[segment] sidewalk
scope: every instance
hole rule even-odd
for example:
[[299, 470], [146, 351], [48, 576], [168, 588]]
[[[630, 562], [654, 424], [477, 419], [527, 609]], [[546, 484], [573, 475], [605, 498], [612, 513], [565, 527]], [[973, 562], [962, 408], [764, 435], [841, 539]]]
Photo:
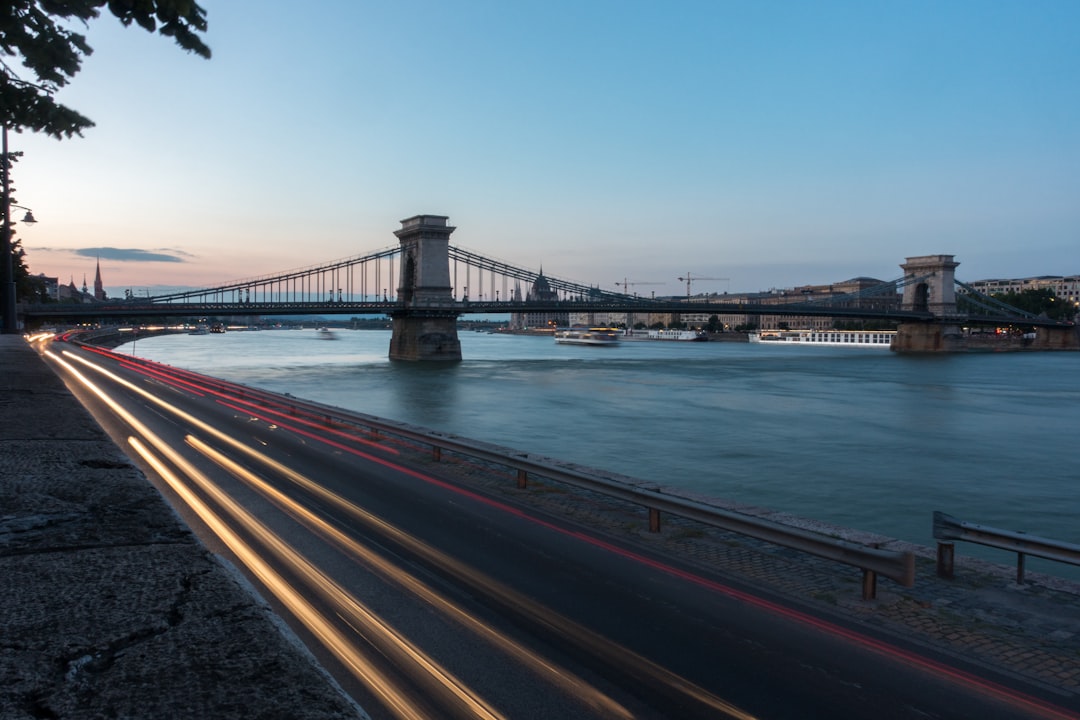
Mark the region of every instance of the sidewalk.
[[358, 718], [365, 714], [340, 692], [299, 643], [241, 581], [199, 544], [148, 481], [131, 465], [59, 379], [20, 335], [0, 335], [0, 577], [4, 577], [0, 615], [0, 717], [4, 719], [133, 717], [156, 718]]
[[[183, 718], [277, 717], [304, 718], [356, 717], [362, 713], [342, 697], [303, 650], [285, 639], [273, 615], [192, 537], [153, 488], [126, 460], [54, 374], [20, 336], [0, 336], [0, 551], [0, 572], [9, 581], [0, 614], [0, 718], [141, 716]], [[861, 601], [861, 573], [853, 568], [665, 515], [661, 533], [649, 533], [644, 509], [533, 477], [523, 492], [509, 476], [476, 463], [444, 456], [436, 470], [511, 501], [521, 502], [653, 549], [729, 574], [761, 589], [795, 598], [810, 607], [1056, 690], [1063, 706], [1076, 707], [1080, 690], [1080, 584], [1029, 572], [1026, 585], [1015, 585], [1015, 567], [972, 560], [958, 543], [955, 581], [936, 578], [932, 549], [745, 507], [727, 507], [893, 549], [913, 549], [918, 556], [915, 587], [904, 588], [882, 578], [876, 601]], [[403, 457], [419, 466], [432, 466], [431, 452], [403, 450]], [[1002, 564], [1015, 558], [1002, 552]]]

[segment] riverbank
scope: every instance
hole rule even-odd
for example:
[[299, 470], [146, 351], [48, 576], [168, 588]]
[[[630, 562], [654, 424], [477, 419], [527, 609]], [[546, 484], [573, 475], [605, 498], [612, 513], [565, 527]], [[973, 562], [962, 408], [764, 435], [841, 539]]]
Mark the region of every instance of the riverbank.
[[[0, 717], [298, 717], [355, 717], [360, 715], [280, 629], [280, 622], [201, 546], [21, 337], [0, 336], [0, 360], [7, 371], [0, 385], [0, 400], [8, 410], [0, 424], [0, 568], [14, 587], [0, 610], [5, 642], [0, 650]], [[456, 480], [511, 502], [521, 502], [761, 588], [823, 615], [890, 635], [905, 648], [912, 644], [945, 653], [963, 666], [988, 668], [1060, 692], [1061, 702], [1076, 710], [1080, 676], [1080, 587], [1034, 573], [1029, 584], [1015, 585], [1013, 568], [973, 561], [959, 548], [956, 580], [936, 578], [930, 549], [915, 546], [919, 559], [915, 587], [903, 588], [882, 580], [877, 601], [861, 601], [858, 570], [673, 518], [665, 520], [661, 533], [650, 533], [641, 508], [537, 479], [523, 492], [510, 478], [480, 465], [446, 459], [437, 467]], [[812, 523], [815, 530], [899, 548], [907, 544]], [[805, 520], [761, 509], [730, 506], [734, 509], [805, 527]], [[430, 452], [416, 451], [408, 460], [433, 471]]]

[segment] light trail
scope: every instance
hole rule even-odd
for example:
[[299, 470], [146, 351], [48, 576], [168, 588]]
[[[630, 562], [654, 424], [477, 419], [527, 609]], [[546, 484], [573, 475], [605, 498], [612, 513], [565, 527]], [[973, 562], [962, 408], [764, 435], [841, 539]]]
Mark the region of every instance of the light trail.
[[[339, 607], [359, 629], [358, 633], [403, 667], [417, 666], [426, 674], [420, 677], [421, 684], [427, 684], [432, 695], [452, 698], [454, 702], [467, 710], [472, 717], [495, 720], [501, 716], [465, 687], [465, 685], [409, 641], [287, 544], [172, 448], [159, 448], [167, 458], [198, 484], [207, 494], [271, 551], [278, 560], [288, 565], [292, 571], [303, 577], [312, 589]], [[423, 681], [425, 677], [435, 682], [436, 688]]]
[[369, 567], [475, 633], [535, 672], [559, 685], [571, 695], [611, 717], [632, 718], [632, 713], [576, 676], [548, 661], [474, 617], [458, 605], [452, 602], [409, 573], [405, 572], [382, 556], [362, 545], [307, 508], [293, 500], [257, 475], [190, 434], [186, 439], [191, 446], [270, 499], [283, 510], [336, 544], [347, 553], [359, 559]]
[[[586, 543], [737, 600], [828, 634], [845, 639], [870, 651], [926, 673], [935, 678], [953, 682], [1021, 709], [1032, 716], [1052, 720], [1080, 720], [1080, 715], [1045, 701], [967, 672], [798, 610], [759, 597], [649, 558], [578, 531], [567, 529], [528, 514], [517, 508], [455, 486], [450, 483], [369, 454], [354, 449], [356, 455], [514, 515], [524, 520]], [[157, 398], [109, 372], [75, 356], [80, 361], [130, 387], [153, 402], [161, 403]], [[218, 437], [218, 432], [192, 417], [192, 422]], [[223, 439], [246, 453], [248, 448], [222, 435]]]
[[[243, 406], [249, 404], [237, 405], [221, 400], [217, 400], [221, 405], [237, 412], [243, 413], [249, 417], [287, 430], [297, 435], [311, 439], [333, 448], [365, 458], [373, 457], [367, 453], [359, 451], [353, 447], [330, 439], [326, 435], [336, 435], [343, 436], [348, 440], [374, 446], [388, 454], [399, 455], [400, 453], [397, 449], [386, 447], [376, 443], [314, 423], [309, 422], [305, 423], [318, 428], [318, 432], [306, 430], [289, 423], [295, 422], [297, 418], [288, 418], [288, 422], [282, 419], [273, 419], [266, 412], [265, 408], [253, 408]], [[282, 415], [279, 412], [270, 414]]]
[[[49, 353], [60, 364], [157, 450], [218, 501], [252, 534], [274, 551], [278, 559], [311, 583], [313, 589], [342, 607], [364, 631], [359, 633], [383, 653], [396, 658], [402, 666], [416, 666], [426, 674], [414, 678], [422, 685], [431, 685], [423, 679], [428, 678], [440, 687], [432, 688], [434, 696], [449, 697], [472, 717], [488, 720], [501, 720], [502, 716], [441, 667], [323, 574], [252, 516], [115, 400], [63, 359]], [[136, 450], [211, 529], [290, 611], [297, 609], [296, 617], [317, 636], [327, 649], [392, 710], [401, 718], [425, 718], [424, 714], [408, 698], [408, 693], [396, 689], [396, 683], [366, 659], [305, 600], [161, 462], [147, 450], [137, 437], [128, 440]], [[172, 407], [162, 401], [162, 407]]]
[[[197, 374], [143, 360], [137, 362], [125, 357], [98, 351], [102, 355], [118, 362], [121, 366], [143, 375], [198, 396], [204, 396], [208, 393], [214, 395], [222, 405], [234, 410], [251, 414], [267, 422], [273, 422], [254, 412], [280, 417], [286, 417], [291, 423], [298, 423], [316, 429], [323, 434], [331, 434], [348, 440], [375, 448], [388, 454], [400, 455], [400, 451], [381, 442], [376, 442], [356, 434], [328, 426], [325, 420], [312, 420], [305, 416], [315, 417], [312, 413], [306, 412], [297, 413], [295, 408], [261, 399], [257, 401], [249, 400], [243, 397], [243, 393], [226, 393], [214, 388], [210, 383]], [[287, 410], [274, 410], [274, 406], [287, 408]], [[194, 378], [199, 381], [186, 380], [181, 378]], [[159, 368], [168, 367], [168, 372]], [[235, 403], [245, 407], [240, 407], [230, 403]], [[301, 431], [293, 429], [298, 435]]]
[[395, 683], [354, 650], [349, 640], [320, 614], [304, 597], [297, 592], [237, 535], [170, 470], [135, 437], [131, 437], [128, 442], [142, 458], [150, 465], [263, 584], [328, 650], [376, 695], [397, 717], [409, 720], [421, 720], [427, 716], [409, 700], [408, 694], [395, 689]]
[[[671, 688], [729, 717], [741, 720], [752, 720], [753, 716], [698, 686], [615, 643], [571, 621], [421, 542], [324, 488], [292, 469], [247, 446], [234, 438], [92, 362], [73, 354], [79, 361], [128, 388], [165, 410], [174, 414], [252, 460], [270, 468], [309, 492], [328, 501], [369, 526], [385, 534], [438, 566], [452, 569], [456, 577], [500, 600], [506, 606], [526, 613], [534, 620], [576, 645], [583, 646], [612, 665], [630, 669], [633, 674], [646, 681]], [[406, 474], [447, 486], [457, 492], [461, 490], [404, 467], [353, 449], [358, 455]]]
[[[1046, 701], [865, 634], [823, 619], [661, 562], [580, 531], [572, 530], [528, 514], [520, 509], [468, 490], [432, 476], [355, 449], [349, 449], [353, 454], [497, 509], [526, 521], [691, 583], [830, 635], [843, 638], [874, 653], [930, 675], [940, 680], [947, 680], [992, 697], [1045, 720], [1080, 720], [1080, 715]], [[329, 493], [305, 478], [301, 481], [312, 492]], [[462, 566], [463, 570], [455, 571], [462, 580], [470, 577], [472, 570]], [[715, 698], [692, 684], [688, 693], [698, 699], [697, 691], [705, 693], [708, 698]], [[509, 603], [513, 608], [532, 602], [522, 597]], [[545, 608], [538, 606], [536, 617], [552, 614]], [[727, 703], [717, 698], [717, 709], [723, 712], [743, 712], [720, 709]], [[615, 662], [624, 656], [612, 651], [607, 657]], [[592, 635], [591, 631], [581, 629], [572, 631], [584, 637]], [[403, 533], [399, 540], [404, 544], [415, 541]], [[442, 566], [457, 562], [443, 555]], [[347, 503], [331, 493], [328, 501]], [[633, 657], [631, 652], [621, 649], [627, 658]], [[381, 523], [380, 519], [372, 517], [372, 522]], [[283, 466], [281, 472], [293, 472]], [[420, 555], [424, 550], [412, 548]], [[650, 661], [638, 657], [644, 664]], [[597, 636], [602, 643], [609, 642]]]
[[[350, 502], [289, 467], [227, 437], [223, 437], [234, 449], [291, 481], [302, 489], [332, 505], [373, 530], [391, 539], [432, 564], [450, 571], [455, 578], [479, 592], [496, 599], [506, 607], [512, 608], [573, 644], [582, 646], [612, 665], [626, 669], [641, 680], [670, 688], [728, 717], [743, 720], [752, 720], [752, 715], [643, 657], [574, 622], [458, 561]], [[338, 534], [335, 530], [328, 537], [338, 543]]]

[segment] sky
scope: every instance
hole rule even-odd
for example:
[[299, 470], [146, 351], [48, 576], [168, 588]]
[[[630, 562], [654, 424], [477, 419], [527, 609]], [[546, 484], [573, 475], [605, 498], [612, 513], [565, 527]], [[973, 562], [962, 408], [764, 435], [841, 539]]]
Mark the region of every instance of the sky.
[[164, 286], [203, 287], [361, 254], [395, 245], [401, 219], [420, 214], [446, 215], [457, 229], [451, 243], [503, 261], [610, 290], [623, 281], [650, 283], [657, 294], [686, 292], [679, 276], [699, 276], [694, 292], [747, 292], [845, 280], [857, 276], [896, 279], [906, 256], [954, 254], [958, 280], [1080, 274], [1080, 3], [1074, 0], [744, 1], [531, 0], [239, 2], [199, 0], [208, 13], [211, 61], [186, 53], [167, 39], [103, 16], [82, 29], [95, 52], [57, 99], [96, 121], [83, 136], [61, 141], [29, 133], [10, 136], [11, 149], [26, 153], [13, 170], [19, 204], [32, 208], [38, 224], [18, 226], [31, 272], [92, 283], [97, 258], [110, 296]]

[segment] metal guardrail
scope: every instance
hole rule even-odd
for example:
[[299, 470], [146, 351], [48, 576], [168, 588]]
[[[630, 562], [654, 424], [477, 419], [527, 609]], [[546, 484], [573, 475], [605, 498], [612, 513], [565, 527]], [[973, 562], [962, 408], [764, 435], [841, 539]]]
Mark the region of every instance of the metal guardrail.
[[941, 511], [935, 511], [933, 515], [933, 537], [938, 540], [937, 563], [937, 573], [940, 577], [952, 578], [954, 573], [954, 543], [941, 540], [959, 540], [1010, 551], [1017, 553], [1016, 584], [1024, 584], [1025, 557], [1029, 555], [1073, 565], [1080, 565], [1080, 545], [1034, 536], [1021, 532], [1005, 530], [960, 520]]
[[329, 423], [347, 424], [367, 429], [375, 434], [393, 435], [429, 447], [435, 460], [440, 462], [443, 451], [474, 458], [516, 471], [518, 488], [525, 489], [530, 474], [596, 492], [645, 507], [648, 511], [650, 532], [659, 532], [661, 513], [668, 513], [859, 568], [863, 571], [862, 594], [864, 600], [875, 599], [877, 575], [888, 578], [905, 587], [914, 585], [914, 554], [871, 547], [727, 510], [689, 499], [663, 493], [657, 485], [628, 477], [601, 477], [585, 468], [564, 463], [554, 459], [396, 422], [360, 413], [349, 412], [312, 402], [222, 382], [222, 387], [243, 388], [245, 396], [271, 398], [274, 405], [288, 404], [295, 411], [304, 411]]
[[[324, 422], [350, 425], [367, 429], [375, 435], [384, 434], [399, 437], [430, 448], [434, 459], [440, 461], [445, 451], [495, 464], [517, 472], [517, 487], [525, 489], [530, 474], [596, 492], [647, 508], [650, 532], [660, 532], [661, 513], [668, 513], [859, 568], [863, 571], [862, 596], [865, 601], [875, 599], [878, 574], [906, 587], [914, 585], [914, 554], [909, 551], [894, 551], [871, 547], [727, 510], [689, 499], [663, 493], [658, 485], [625, 476], [600, 476], [581, 466], [564, 463], [554, 459], [359, 413], [351, 412], [202, 375], [205, 382], [248, 399], [289, 408], [292, 413], [303, 412]], [[126, 361], [144, 362], [138, 358], [124, 357]]]

